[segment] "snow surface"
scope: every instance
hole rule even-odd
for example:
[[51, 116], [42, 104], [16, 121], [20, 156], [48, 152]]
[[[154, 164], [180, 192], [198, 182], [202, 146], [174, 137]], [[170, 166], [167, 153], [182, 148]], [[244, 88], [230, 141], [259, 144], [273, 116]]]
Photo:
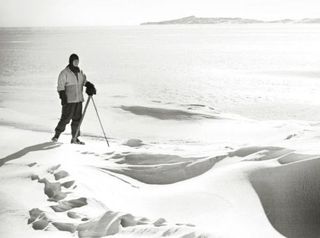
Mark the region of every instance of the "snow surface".
[[[68, 136], [62, 136], [59, 143], [48, 142], [51, 133], [19, 129], [9, 126], [1, 126], [0, 153], [0, 237], [8, 238], [23, 237], [152, 237], [317, 237], [319, 233], [318, 215], [320, 210], [318, 169], [320, 164], [317, 133], [320, 128], [318, 123], [270, 121], [263, 124], [265, 136], [258, 139], [256, 133], [248, 133], [250, 144], [235, 144], [240, 139], [235, 137], [233, 145], [222, 147], [221, 143], [202, 145], [200, 154], [196, 144], [189, 145], [179, 144], [155, 144], [136, 139], [123, 142], [114, 139], [110, 141], [110, 148], [102, 139], [86, 137], [82, 138], [87, 142], [85, 146], [69, 144]], [[247, 131], [254, 131], [258, 122], [238, 119], [232, 122], [245, 127]]]

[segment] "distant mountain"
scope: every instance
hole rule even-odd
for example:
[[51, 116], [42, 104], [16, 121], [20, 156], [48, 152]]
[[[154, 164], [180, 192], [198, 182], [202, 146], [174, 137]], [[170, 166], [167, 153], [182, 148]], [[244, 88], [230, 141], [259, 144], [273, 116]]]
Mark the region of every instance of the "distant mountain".
[[156, 25], [177, 24], [245, 24], [264, 23], [320, 23], [320, 18], [307, 18], [299, 20], [285, 19], [276, 20], [270, 21], [265, 21], [253, 19], [237, 18], [201, 18], [193, 16], [188, 16], [190, 17], [185, 17], [183, 18], [165, 21], [155, 22], [149, 22], [141, 23], [141, 25]]
[[320, 23], [320, 18], [306, 18], [301, 20], [300, 19], [299, 23]]

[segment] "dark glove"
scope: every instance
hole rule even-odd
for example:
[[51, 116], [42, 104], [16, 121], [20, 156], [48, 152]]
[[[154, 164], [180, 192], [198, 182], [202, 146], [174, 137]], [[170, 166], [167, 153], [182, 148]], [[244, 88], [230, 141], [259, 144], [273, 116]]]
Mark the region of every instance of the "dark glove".
[[86, 89], [86, 93], [90, 96], [91, 96], [96, 94], [96, 90], [94, 84], [90, 83], [92, 82], [87, 81], [85, 85]]
[[61, 105], [63, 106], [67, 104], [67, 98], [66, 94], [64, 90], [57, 92], [59, 93], [59, 97], [61, 100]]

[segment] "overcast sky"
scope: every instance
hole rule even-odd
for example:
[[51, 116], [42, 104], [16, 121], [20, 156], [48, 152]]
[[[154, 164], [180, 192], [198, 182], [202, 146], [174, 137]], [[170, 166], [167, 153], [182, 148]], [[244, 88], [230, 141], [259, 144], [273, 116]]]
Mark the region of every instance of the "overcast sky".
[[311, 18], [320, 18], [320, 0], [214, 0], [0, 0], [0, 26], [76, 26], [99, 25], [135, 25], [147, 21], [155, 21], [173, 19], [193, 15], [200, 17], [239, 17], [261, 19], [269, 19], [292, 18], [297, 19], [310, 17]]

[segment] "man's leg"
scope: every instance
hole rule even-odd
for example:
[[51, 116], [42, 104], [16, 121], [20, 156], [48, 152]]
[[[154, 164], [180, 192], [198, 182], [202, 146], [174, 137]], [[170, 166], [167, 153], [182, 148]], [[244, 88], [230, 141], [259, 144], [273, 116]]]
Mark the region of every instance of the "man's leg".
[[54, 137], [59, 138], [60, 134], [64, 131], [67, 124], [69, 123], [73, 116], [75, 109], [75, 103], [69, 103], [67, 104], [62, 106], [62, 111], [60, 121], [59, 121], [57, 126], [55, 129], [55, 133], [56, 133]]
[[[78, 127], [80, 123], [82, 116], [82, 102], [78, 102], [80, 103], [76, 103], [75, 106], [74, 112], [72, 118], [71, 128], [72, 134], [72, 138], [74, 138]], [[81, 135], [80, 134], [80, 129], [79, 132], [77, 136]]]

